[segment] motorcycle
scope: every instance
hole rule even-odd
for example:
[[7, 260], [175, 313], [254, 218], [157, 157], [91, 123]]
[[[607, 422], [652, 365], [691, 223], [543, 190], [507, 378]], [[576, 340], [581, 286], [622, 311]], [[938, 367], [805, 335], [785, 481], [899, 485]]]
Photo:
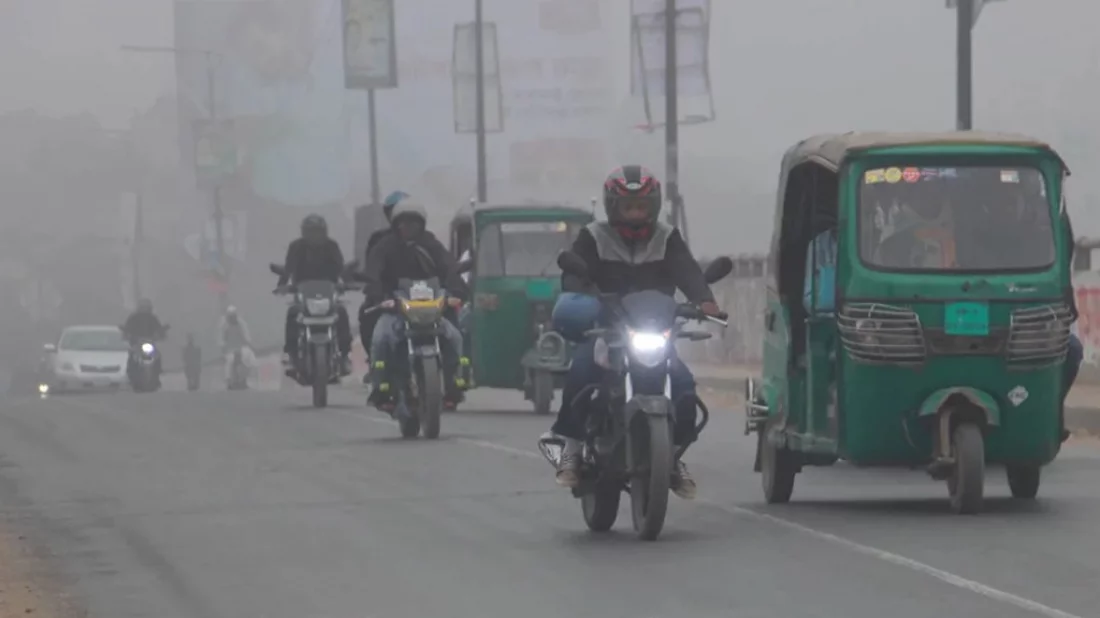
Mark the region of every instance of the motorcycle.
[[[274, 293], [291, 295], [291, 304], [297, 308], [297, 357], [291, 360], [292, 368], [285, 373], [303, 386], [312, 386], [312, 406], [320, 408], [326, 407], [328, 402], [328, 384], [339, 384], [341, 359], [335, 336], [335, 328], [342, 293], [350, 289], [345, 285], [325, 280], [307, 280], [277, 289]], [[282, 277], [286, 268], [276, 264], [270, 264], [270, 271]]]
[[158, 343], [165, 338], [169, 326], [164, 324], [160, 332], [154, 337], [143, 337], [136, 340], [131, 346], [127, 372], [129, 381], [134, 392], [152, 392], [158, 390], [161, 386], [161, 355]]
[[243, 352], [241, 348], [237, 348], [233, 353], [227, 386], [228, 390], [244, 390], [248, 389], [248, 380], [250, 369], [245, 363], [243, 357]]
[[[575, 397], [574, 404], [596, 395], [587, 423], [578, 483], [572, 494], [580, 500], [586, 525], [595, 532], [609, 531], [617, 518], [622, 491], [630, 495], [633, 528], [640, 539], [655, 540], [664, 525], [673, 468], [688, 446], [674, 450], [672, 435], [678, 401], [672, 401], [669, 368], [676, 340], [704, 341], [712, 336], [709, 332], [683, 330], [686, 321], [712, 322], [725, 328], [727, 316], [710, 317], [694, 305], [678, 303], [674, 298], [652, 289], [623, 295], [601, 294], [600, 298], [610, 318], [608, 326], [594, 329], [585, 334], [596, 339], [596, 361], [605, 368], [603, 383], [590, 386]], [[557, 468], [565, 441], [548, 433], [538, 440], [540, 452]], [[586, 262], [568, 250], [560, 255], [558, 263], [564, 273], [588, 279]], [[704, 272], [708, 284], [727, 276], [734, 266], [729, 258], [718, 258]], [[701, 419], [694, 429], [697, 435], [709, 421], [709, 410], [699, 397], [692, 395]]]
[[430, 440], [439, 438], [444, 388], [441, 347], [441, 326], [448, 297], [437, 278], [425, 280], [400, 279], [393, 299], [367, 309], [368, 312], [383, 310], [397, 311], [404, 319], [404, 335], [408, 353], [389, 360], [394, 364], [389, 369], [390, 385], [395, 395], [394, 417], [398, 420], [402, 437], [414, 438], [419, 433]]

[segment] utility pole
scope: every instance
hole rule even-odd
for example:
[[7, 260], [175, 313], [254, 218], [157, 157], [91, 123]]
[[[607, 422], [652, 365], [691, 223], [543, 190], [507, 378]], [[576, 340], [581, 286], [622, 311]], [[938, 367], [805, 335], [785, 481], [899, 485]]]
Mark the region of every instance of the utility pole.
[[[223, 313], [228, 304], [227, 292], [228, 280], [228, 272], [225, 259], [224, 228], [224, 214], [221, 201], [220, 190], [220, 183], [214, 182], [212, 188], [212, 201], [215, 230], [215, 243], [217, 276], [221, 278], [222, 285], [218, 287], [218, 299]], [[208, 113], [212, 128], [218, 119], [215, 94], [215, 81], [212, 52], [206, 51], [205, 56], [205, 65], [207, 82]]]
[[135, 303], [142, 298], [140, 276], [140, 270], [141, 248], [143, 244], [143, 193], [139, 190], [136, 194], [135, 202], [134, 227], [132, 234], [131, 249], [132, 284], [133, 296]]
[[669, 218], [672, 225], [679, 226], [686, 242], [688, 236], [686, 226], [686, 220], [679, 188], [679, 154], [678, 150], [679, 134], [677, 48], [677, 9], [676, 0], [666, 0], [665, 15], [665, 133], [666, 185], [668, 197], [671, 207]]
[[485, 89], [483, 27], [483, 5], [482, 0], [475, 0], [475, 89], [477, 160], [477, 193], [479, 202], [484, 203], [488, 201], [487, 194], [487, 161], [486, 144]]
[[975, 19], [975, 2], [980, 0], [957, 0], [957, 81], [956, 90], [957, 118], [956, 129], [961, 131], [972, 130], [972, 32]]

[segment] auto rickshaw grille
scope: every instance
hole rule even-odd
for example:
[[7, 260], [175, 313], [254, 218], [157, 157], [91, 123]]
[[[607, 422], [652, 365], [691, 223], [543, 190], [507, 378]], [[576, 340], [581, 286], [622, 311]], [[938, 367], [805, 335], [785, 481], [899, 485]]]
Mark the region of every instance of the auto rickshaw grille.
[[878, 303], [853, 303], [844, 306], [837, 317], [838, 329], [845, 349], [851, 358], [860, 362], [911, 365], [924, 363], [927, 354], [924, 332], [918, 315], [910, 309]]
[[1019, 368], [1034, 368], [1062, 362], [1067, 352], [1072, 318], [1072, 313], [1067, 305], [1060, 303], [1016, 309], [1011, 314], [1011, 321], [1006, 360], [1012, 366]]

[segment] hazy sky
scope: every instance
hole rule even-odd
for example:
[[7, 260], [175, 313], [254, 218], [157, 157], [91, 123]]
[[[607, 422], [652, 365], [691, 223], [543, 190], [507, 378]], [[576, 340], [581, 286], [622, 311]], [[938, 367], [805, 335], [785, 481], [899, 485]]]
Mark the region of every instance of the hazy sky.
[[[779, 153], [792, 142], [810, 133], [859, 129], [949, 129], [954, 123], [954, 18], [940, 0], [713, 0], [711, 62], [719, 122], [705, 128], [685, 128], [683, 150], [701, 156], [737, 157], [763, 188], [774, 182]], [[119, 51], [119, 44], [167, 45], [172, 43], [171, 2], [163, 0], [0, 0], [0, 111], [31, 107], [53, 114], [90, 111], [112, 126], [122, 126], [134, 110], [146, 107], [159, 95], [173, 91], [174, 67], [171, 56], [137, 55]], [[979, 128], [1020, 130], [1054, 141], [1057, 147], [1075, 136], [1085, 148], [1099, 136], [1093, 110], [1100, 109], [1096, 26], [1100, 13], [1098, 0], [1008, 0], [987, 6], [975, 34], [975, 124]], [[711, 228], [705, 243], [717, 242], [718, 228], [735, 223], [720, 208], [700, 208], [696, 229]], [[1100, 234], [1100, 214], [1093, 218], [1075, 208], [1081, 233]], [[745, 250], [764, 248], [758, 230], [744, 230]], [[744, 217], [755, 227], [771, 220], [768, 215]], [[1074, 155], [1066, 151], [1072, 167], [1083, 173], [1090, 161], [1074, 164]], [[1083, 186], [1093, 184], [1080, 173], [1075, 181]], [[628, 71], [625, 47], [621, 59], [624, 74]]]

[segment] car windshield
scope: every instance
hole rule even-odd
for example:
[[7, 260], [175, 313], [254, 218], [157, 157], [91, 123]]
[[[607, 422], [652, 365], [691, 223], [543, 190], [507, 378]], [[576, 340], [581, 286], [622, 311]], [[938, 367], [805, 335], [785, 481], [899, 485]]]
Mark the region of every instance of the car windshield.
[[480, 276], [559, 277], [561, 272], [557, 265], [557, 256], [562, 251], [570, 248], [580, 229], [580, 224], [561, 221], [553, 222], [507, 222], [488, 226], [481, 231], [478, 240], [476, 273]]
[[58, 349], [78, 351], [117, 351], [124, 352], [129, 350], [128, 345], [118, 330], [99, 329], [97, 330], [74, 330], [65, 332], [60, 341]]
[[942, 168], [896, 166], [865, 171], [859, 196], [860, 254], [865, 263], [883, 269], [968, 272], [1039, 269], [1053, 264], [1055, 253], [1051, 208], [1042, 174], [1036, 168], [975, 166]]

